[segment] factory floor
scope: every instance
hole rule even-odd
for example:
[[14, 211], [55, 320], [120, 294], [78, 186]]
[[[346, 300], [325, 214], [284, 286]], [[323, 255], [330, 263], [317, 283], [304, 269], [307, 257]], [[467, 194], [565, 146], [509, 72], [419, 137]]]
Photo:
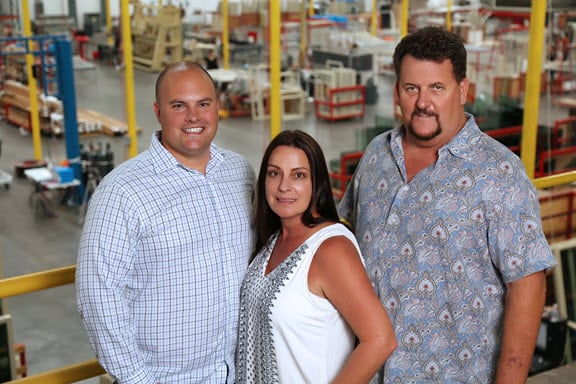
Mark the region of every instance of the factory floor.
[[[32, 183], [24, 178], [14, 178], [8, 190], [0, 186], [0, 255], [4, 278], [43, 271], [75, 264], [81, 228], [81, 213], [78, 206], [54, 203], [56, 216], [46, 215], [31, 208], [29, 198], [33, 188]], [[75, 309], [74, 290], [71, 285], [5, 299], [4, 311], [13, 317], [13, 342], [25, 344], [28, 374], [35, 374], [94, 358]], [[282, 129], [302, 129], [313, 135], [323, 147], [327, 159], [337, 159], [341, 152], [356, 150], [362, 143], [362, 133], [365, 128], [374, 125], [376, 116], [392, 116], [392, 91], [393, 77], [377, 75], [375, 81], [379, 95], [376, 104], [367, 106], [364, 118], [333, 122], [316, 119], [312, 102], [307, 105], [308, 112], [303, 119], [283, 122]], [[94, 69], [78, 70], [74, 72], [77, 106], [93, 110], [117, 119], [126, 121], [124, 76], [122, 72], [107, 64], [98, 63]], [[257, 172], [263, 151], [269, 139], [269, 122], [255, 121], [248, 117], [222, 119], [216, 141], [221, 146], [244, 154]], [[137, 138], [138, 152], [147, 148], [152, 134], [158, 127], [152, 108], [156, 73], [134, 71], [136, 122], [141, 131]], [[15, 162], [35, 158], [31, 136], [0, 120], [0, 137], [2, 141], [0, 169], [13, 173]], [[128, 158], [128, 137], [92, 136], [79, 139], [84, 146], [110, 143], [114, 152], [116, 165]], [[65, 140], [61, 138], [42, 137], [42, 156], [56, 165], [66, 157]], [[545, 100], [541, 105], [540, 120], [546, 123], [555, 116], [563, 117], [567, 111], [552, 108]], [[96, 378], [81, 383], [98, 383]]]

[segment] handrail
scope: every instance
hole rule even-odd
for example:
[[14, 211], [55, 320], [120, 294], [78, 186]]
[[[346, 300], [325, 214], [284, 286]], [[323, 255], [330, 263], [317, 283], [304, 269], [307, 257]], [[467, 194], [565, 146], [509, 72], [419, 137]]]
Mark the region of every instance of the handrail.
[[10, 384], [69, 384], [99, 376], [106, 373], [96, 359], [89, 360], [49, 371], [19, 379], [7, 382]]
[[570, 184], [576, 181], [576, 171], [569, 171], [569, 172], [536, 178], [532, 180], [533, 183], [537, 189], [543, 189], [557, 186], [562, 185]]
[[6, 298], [19, 295], [56, 287], [74, 283], [76, 266], [73, 265], [65, 267], [34, 273], [13, 277], [7, 278], [0, 280], [0, 298]]
[[[5, 298], [25, 294], [74, 283], [76, 267], [75, 265], [65, 267], [3, 279], [0, 279], [0, 298]], [[19, 379], [14, 380], [7, 382], [14, 384], [70, 384], [83, 380], [99, 376], [106, 373], [95, 358], [94, 359], [70, 365], [49, 371]]]

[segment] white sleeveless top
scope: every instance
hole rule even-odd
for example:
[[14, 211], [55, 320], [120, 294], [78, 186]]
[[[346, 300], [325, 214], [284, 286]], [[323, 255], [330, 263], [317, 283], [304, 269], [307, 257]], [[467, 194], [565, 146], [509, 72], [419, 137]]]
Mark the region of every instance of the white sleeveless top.
[[269, 245], [258, 254], [249, 267], [241, 289], [241, 301], [236, 370], [236, 383], [261, 384], [279, 383], [294, 384], [302, 383], [319, 384], [330, 383], [340, 370], [354, 348], [355, 336], [332, 304], [327, 300], [311, 293], [307, 283], [309, 267], [318, 247], [328, 238], [336, 236], [346, 236], [361, 254], [353, 234], [343, 224], [333, 224], [318, 231], [310, 237], [269, 274], [265, 276], [265, 270], [278, 234], [273, 237]]

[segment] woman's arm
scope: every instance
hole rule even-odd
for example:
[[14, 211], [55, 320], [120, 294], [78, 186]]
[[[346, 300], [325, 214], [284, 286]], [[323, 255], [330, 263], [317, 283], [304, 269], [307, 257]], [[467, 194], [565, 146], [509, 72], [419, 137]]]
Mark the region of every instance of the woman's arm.
[[309, 289], [312, 293], [325, 298], [331, 302], [340, 313], [358, 338], [359, 343], [332, 384], [343, 383], [349, 384], [358, 383], [368, 383], [397, 346], [397, 342], [392, 324], [382, 304], [376, 295], [357, 251], [353, 243], [343, 236], [329, 238], [323, 242], [317, 251], [310, 267], [308, 278]]

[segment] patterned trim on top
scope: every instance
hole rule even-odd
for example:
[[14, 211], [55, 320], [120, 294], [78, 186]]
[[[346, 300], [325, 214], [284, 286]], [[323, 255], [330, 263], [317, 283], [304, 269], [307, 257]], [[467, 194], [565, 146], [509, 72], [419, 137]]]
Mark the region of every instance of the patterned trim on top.
[[302, 257], [309, 247], [306, 242], [301, 245], [294, 251], [272, 271], [268, 275], [264, 275], [268, 260], [278, 237], [277, 233], [267, 247], [260, 252], [250, 266], [243, 282], [240, 297], [240, 309], [239, 332], [237, 352], [237, 384], [254, 384], [258, 383], [267, 384], [280, 383], [273, 339], [273, 326], [271, 316], [275, 300], [282, 287], [286, 284]]

